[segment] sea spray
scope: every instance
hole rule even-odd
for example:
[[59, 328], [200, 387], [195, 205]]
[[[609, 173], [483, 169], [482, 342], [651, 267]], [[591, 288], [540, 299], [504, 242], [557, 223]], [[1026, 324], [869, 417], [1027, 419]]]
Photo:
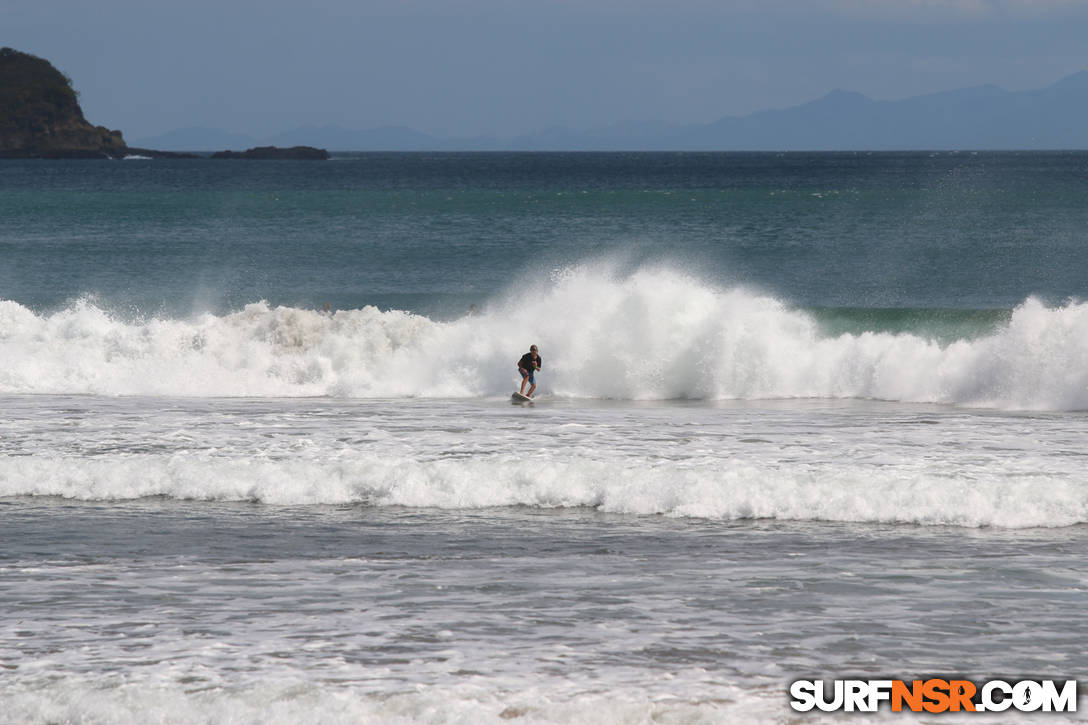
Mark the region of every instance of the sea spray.
[[545, 365], [540, 377], [541, 393], [577, 399], [659, 400], [688, 399], [860, 398], [1016, 409], [1077, 410], [1088, 407], [1088, 304], [1073, 302], [1054, 308], [1029, 298], [990, 334], [945, 342], [916, 331], [825, 334], [814, 316], [773, 297], [740, 288], [722, 289], [667, 268], [642, 268], [620, 276], [598, 266], [573, 267], [536, 289], [521, 290], [483, 306], [481, 313], [445, 322], [406, 312], [369, 307], [327, 313], [255, 302], [232, 314], [173, 318], [124, 319], [85, 299], [50, 315], [39, 315], [12, 301], [0, 302], [0, 350], [6, 363], [0, 374], [0, 392], [129, 395], [288, 397], [306, 396], [467, 398], [505, 395], [517, 383], [515, 361], [531, 342], [540, 345]]

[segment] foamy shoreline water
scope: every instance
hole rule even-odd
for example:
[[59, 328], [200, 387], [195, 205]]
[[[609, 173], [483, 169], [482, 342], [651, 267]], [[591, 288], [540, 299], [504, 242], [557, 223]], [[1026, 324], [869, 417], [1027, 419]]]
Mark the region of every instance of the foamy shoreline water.
[[814, 401], [646, 403], [542, 400], [532, 407], [512, 406], [506, 399], [472, 400], [218, 399], [0, 395], [8, 414], [0, 431], [0, 496], [56, 496], [84, 501], [122, 501], [153, 497], [200, 501], [246, 501], [276, 505], [350, 504], [468, 509], [519, 506], [545, 509], [588, 508], [604, 512], [716, 520], [765, 519], [1004, 527], [1063, 527], [1088, 522], [1088, 497], [1078, 451], [1088, 425], [1086, 415], [1006, 413], [868, 401]]
[[[1080, 571], [1068, 552], [1083, 546], [1086, 527], [1022, 531], [811, 522], [707, 521], [526, 508], [448, 511], [360, 506], [278, 507], [156, 499], [131, 502], [77, 502], [46, 498], [0, 500], [10, 542], [0, 560], [0, 694], [2, 723], [228, 722], [255, 719], [265, 722], [499, 723], [789, 722], [787, 687], [792, 678], [855, 674], [909, 676], [952, 671], [975, 678], [1009, 673], [1074, 677], [1086, 663], [1080, 650], [1054, 657], [1088, 625], [1073, 598]], [[1065, 623], [1062, 635], [1046, 628], [1052, 620]]]

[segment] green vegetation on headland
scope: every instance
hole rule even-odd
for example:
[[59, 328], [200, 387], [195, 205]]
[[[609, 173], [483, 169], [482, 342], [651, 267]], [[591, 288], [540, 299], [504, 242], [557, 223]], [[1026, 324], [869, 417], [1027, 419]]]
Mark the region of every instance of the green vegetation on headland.
[[[140, 156], [159, 158], [200, 158], [193, 155], [127, 147], [121, 131], [93, 125], [86, 120], [70, 78], [44, 59], [5, 47], [0, 49], [0, 158], [80, 158], [95, 159]], [[320, 149], [297, 147], [289, 150], [266, 147], [241, 153], [228, 152], [215, 158], [247, 158], [328, 159], [328, 153]]]
[[121, 132], [90, 124], [84, 117], [70, 79], [43, 59], [3, 47], [0, 51], [0, 156], [31, 158], [94, 158], [122, 156], [128, 152]]

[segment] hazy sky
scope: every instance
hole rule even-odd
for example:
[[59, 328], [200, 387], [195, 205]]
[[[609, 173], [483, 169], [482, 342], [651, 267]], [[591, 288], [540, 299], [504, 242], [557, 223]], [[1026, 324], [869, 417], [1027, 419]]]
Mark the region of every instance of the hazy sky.
[[560, 125], [583, 129], [629, 119], [703, 124], [725, 116], [804, 103], [839, 87], [884, 100], [989, 83], [1011, 90], [1043, 87], [1088, 66], [1088, 0], [515, 0], [97, 0], [0, 0], [0, 44], [47, 58], [72, 77], [89, 121], [122, 130], [130, 140], [189, 126], [207, 126], [261, 137], [307, 124], [334, 124], [357, 129], [398, 124], [441, 136], [514, 135]]

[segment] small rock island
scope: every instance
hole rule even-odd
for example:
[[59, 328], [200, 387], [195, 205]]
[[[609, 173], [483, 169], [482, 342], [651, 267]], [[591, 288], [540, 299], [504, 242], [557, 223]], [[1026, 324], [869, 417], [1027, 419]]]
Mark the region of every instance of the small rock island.
[[286, 148], [270, 146], [263, 146], [249, 149], [243, 152], [227, 151], [216, 152], [210, 158], [215, 159], [277, 160], [328, 160], [330, 156], [327, 150], [306, 146], [297, 146]]
[[[85, 119], [70, 78], [46, 60], [8, 47], [0, 48], [0, 158], [57, 159], [116, 159], [134, 156], [157, 158], [205, 158], [194, 154], [160, 151], [128, 147], [121, 131], [93, 125]], [[221, 152], [211, 158], [324, 160], [330, 158], [327, 151], [310, 147], [277, 148], [269, 146], [256, 148], [243, 152]]]

